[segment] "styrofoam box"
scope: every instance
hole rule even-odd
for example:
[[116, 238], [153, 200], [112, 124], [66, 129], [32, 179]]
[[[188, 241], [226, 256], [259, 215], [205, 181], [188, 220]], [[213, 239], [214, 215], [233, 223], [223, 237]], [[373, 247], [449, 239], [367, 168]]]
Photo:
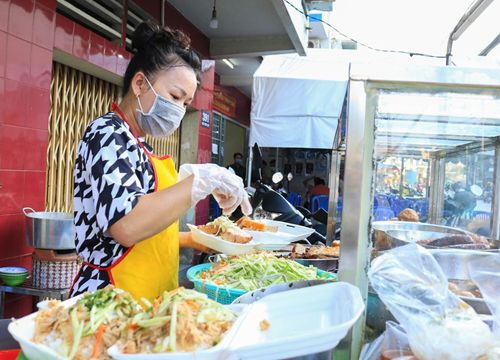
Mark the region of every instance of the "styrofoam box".
[[253, 236], [253, 240], [260, 244], [258, 246], [259, 249], [272, 250], [288, 245], [292, 242], [305, 239], [315, 231], [314, 229], [298, 225], [291, 224], [283, 222], [270, 220], [259, 220], [264, 224], [278, 227], [278, 232], [260, 231], [248, 231]]
[[[24, 355], [31, 360], [61, 360], [65, 359], [50, 348], [44, 345], [35, 343], [30, 340], [34, 337], [35, 327], [35, 318], [38, 313], [34, 313], [19, 319], [15, 320], [8, 325], [8, 330], [15, 340], [19, 342]], [[76, 303], [82, 295], [70, 299], [63, 302], [65, 307], [69, 307]], [[41, 302], [40, 307], [44, 307]]]
[[[149, 360], [172, 359], [190, 360], [281, 359], [315, 353], [334, 348], [347, 333], [365, 309], [359, 290], [350, 284], [338, 282], [272, 294], [247, 307], [228, 305], [241, 314], [235, 323], [219, 344], [209, 349], [192, 352], [180, 352], [156, 354], [121, 354], [116, 346], [109, 349], [108, 353], [116, 360]], [[24, 353], [31, 360], [62, 360], [61, 356], [46, 346], [32, 343], [35, 325], [34, 321], [35, 313], [10, 323], [8, 330], [19, 343]], [[267, 331], [261, 331], [260, 324], [264, 319], [271, 325]], [[65, 301], [64, 305], [69, 307], [77, 301], [79, 297]]]
[[196, 226], [189, 224], [187, 225], [191, 231], [194, 241], [209, 248], [220, 252], [229, 255], [240, 255], [250, 253], [258, 244], [255, 240], [251, 240], [251, 241], [245, 244], [235, 243], [224, 240], [218, 236], [208, 234], [200, 230]]
[[[138, 354], [120, 354], [116, 347], [112, 347], [108, 352], [115, 360], [153, 360], [168, 359], [213, 360], [218, 359], [231, 360], [242, 359], [263, 360], [267, 359], [271, 360], [287, 358], [320, 352], [336, 347], [340, 340], [345, 336], [364, 310], [364, 306], [359, 289], [347, 283], [338, 282], [272, 294], [245, 308], [236, 322], [220, 343], [211, 349], [188, 353]], [[269, 329], [262, 331], [259, 325], [265, 319], [270, 325]]]

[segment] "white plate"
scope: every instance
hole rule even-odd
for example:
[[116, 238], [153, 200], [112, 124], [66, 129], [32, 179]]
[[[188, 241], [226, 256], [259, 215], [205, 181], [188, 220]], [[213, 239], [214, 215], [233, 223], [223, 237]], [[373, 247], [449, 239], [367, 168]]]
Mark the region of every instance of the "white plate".
[[268, 220], [258, 220], [266, 225], [275, 226], [278, 228], [278, 232], [260, 231], [247, 231], [253, 236], [253, 240], [260, 244], [258, 248], [264, 250], [275, 250], [280, 249], [293, 242], [306, 239], [309, 236], [315, 231], [314, 229], [278, 221]]
[[209, 248], [220, 252], [229, 255], [239, 255], [246, 254], [250, 252], [260, 244], [253, 240], [245, 244], [234, 243], [224, 240], [218, 236], [208, 234], [200, 230], [196, 226], [189, 224], [187, 224], [193, 236], [194, 241]]
[[[63, 360], [65, 358], [57, 353], [46, 345], [35, 343], [31, 341], [35, 332], [35, 318], [38, 313], [34, 313], [16, 320], [9, 324], [8, 329], [9, 332], [20, 345], [24, 355], [31, 360]], [[65, 301], [62, 303], [66, 308], [71, 306], [77, 302], [83, 294]]]

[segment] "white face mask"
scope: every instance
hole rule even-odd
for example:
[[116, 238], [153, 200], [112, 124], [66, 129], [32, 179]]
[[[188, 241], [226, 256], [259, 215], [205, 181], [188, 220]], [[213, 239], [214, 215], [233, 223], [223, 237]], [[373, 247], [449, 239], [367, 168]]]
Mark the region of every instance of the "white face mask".
[[157, 94], [149, 80], [145, 76], [145, 79], [155, 95], [155, 99], [148, 113], [145, 113], [138, 95], [137, 98], [140, 109], [137, 109], [138, 115], [137, 119], [139, 125], [144, 132], [154, 137], [166, 137], [172, 134], [180, 125], [181, 121], [185, 114], [186, 110], [184, 107], [177, 104], [164, 97]]

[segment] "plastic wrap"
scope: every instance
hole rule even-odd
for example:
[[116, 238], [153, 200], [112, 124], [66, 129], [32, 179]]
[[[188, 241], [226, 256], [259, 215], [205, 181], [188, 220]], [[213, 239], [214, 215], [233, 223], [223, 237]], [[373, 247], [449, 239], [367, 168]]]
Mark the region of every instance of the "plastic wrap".
[[392, 359], [411, 355], [407, 336], [402, 326], [392, 321], [388, 321], [386, 324], [386, 331], [370, 344], [370, 346], [363, 350], [360, 356], [360, 360], [371, 360]]
[[472, 308], [448, 290], [448, 280], [437, 262], [429, 251], [417, 245], [412, 244], [391, 250], [373, 261], [368, 275], [372, 285], [381, 299], [405, 330], [407, 334], [410, 347], [414, 354], [421, 360], [445, 359], [464, 360], [473, 360], [485, 355], [494, 345], [494, 337], [488, 326], [482, 321]]
[[493, 316], [493, 329], [496, 345], [488, 352], [488, 360], [500, 360], [500, 253], [499, 255], [476, 260], [469, 263], [469, 271], [471, 278], [479, 289]]

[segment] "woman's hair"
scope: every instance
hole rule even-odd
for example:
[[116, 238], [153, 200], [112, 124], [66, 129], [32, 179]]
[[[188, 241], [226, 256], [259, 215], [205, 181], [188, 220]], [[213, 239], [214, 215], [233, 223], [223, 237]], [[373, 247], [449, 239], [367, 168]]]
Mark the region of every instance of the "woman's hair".
[[123, 96], [128, 92], [132, 79], [137, 72], [142, 71], [150, 80], [158, 71], [177, 66], [186, 66], [191, 67], [194, 71], [198, 81], [201, 69], [201, 61], [199, 55], [190, 46], [191, 39], [183, 32], [179, 30], [173, 30], [167, 27], [163, 28], [151, 21], [147, 21], [140, 24], [135, 30], [132, 37], [132, 48], [135, 53], [128, 65], [124, 76], [123, 85]]

